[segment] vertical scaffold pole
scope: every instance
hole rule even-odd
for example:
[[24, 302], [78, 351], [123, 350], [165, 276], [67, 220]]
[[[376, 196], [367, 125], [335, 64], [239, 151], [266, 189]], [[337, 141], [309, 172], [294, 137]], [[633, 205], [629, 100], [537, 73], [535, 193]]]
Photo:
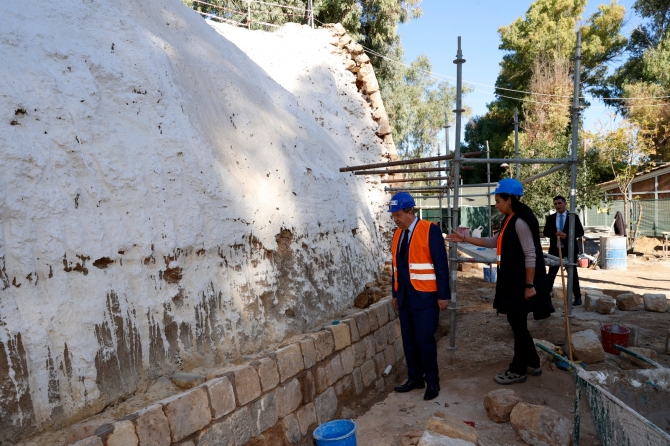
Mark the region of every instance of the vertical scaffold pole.
[[[459, 200], [460, 164], [461, 164], [460, 153], [461, 127], [461, 116], [464, 111], [462, 107], [462, 64], [466, 62], [463, 58], [461, 47], [461, 38], [459, 35], [458, 40], [457, 56], [453, 63], [457, 65], [457, 84], [455, 117], [455, 145], [452, 171], [454, 175], [450, 179], [453, 185], [452, 228], [457, 228], [459, 224], [459, 210], [457, 204]], [[456, 322], [457, 296], [457, 243], [449, 243], [449, 257], [451, 300], [449, 308], [450, 314], [450, 348], [455, 349]]]
[[[443, 191], [440, 191], [438, 195], [439, 201], [439, 214], [440, 230], [442, 233], [443, 229], [443, 205], [442, 201]], [[440, 145], [438, 142], [437, 147], [437, 155], [439, 158], [440, 154]], [[438, 169], [441, 168], [441, 161], [438, 161]], [[438, 183], [439, 186], [442, 186], [442, 180], [439, 180]], [[438, 170], [438, 175], [442, 177], [442, 172]]]
[[570, 158], [571, 158], [570, 203], [570, 211], [568, 219], [569, 237], [567, 241], [568, 261], [568, 275], [567, 294], [566, 298], [569, 305], [569, 315], [572, 316], [572, 299], [574, 279], [575, 235], [575, 216], [577, 187], [576, 183], [577, 177], [577, 156], [578, 150], [580, 107], [580, 72], [581, 50], [581, 31], [576, 32], [575, 65], [573, 78], [574, 86], [574, 91], [572, 113], [572, 138]]
[[247, 23], [248, 29], [250, 29], [251, 23], [251, 7], [250, 9], [251, 0], [247, 0]]
[[[449, 155], [450, 148], [449, 135], [449, 129], [451, 126], [449, 122], [448, 113], [449, 112], [445, 111], [445, 155]], [[447, 186], [446, 191], [447, 211], [449, 212], [451, 208], [450, 195], [450, 188]], [[451, 223], [451, 219], [447, 218], [447, 233], [451, 233], [452, 228]], [[450, 168], [450, 164], [448, 160], [445, 163], [445, 174]], [[446, 181], [449, 183], [450, 179]]]
[[[514, 122], [515, 144], [515, 158], [519, 160], [519, 143], [518, 130], [519, 128], [518, 111], [516, 107], [514, 110]], [[516, 162], [516, 171], [515, 178], [520, 181], [520, 164]]]
[[[490, 185], [491, 181], [490, 174], [490, 163], [487, 163], [487, 200], [488, 222], [488, 233], [487, 237], [492, 237], [492, 229], [491, 200], [491, 194]], [[491, 158], [490, 157], [489, 141], [487, 139], [486, 143], [487, 151], [486, 149], [487, 159]]]

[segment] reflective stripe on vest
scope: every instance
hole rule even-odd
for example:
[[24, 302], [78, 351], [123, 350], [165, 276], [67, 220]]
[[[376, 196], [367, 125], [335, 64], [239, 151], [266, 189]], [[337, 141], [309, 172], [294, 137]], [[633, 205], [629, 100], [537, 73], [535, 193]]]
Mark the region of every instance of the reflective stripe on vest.
[[[409, 265], [410, 281], [415, 290], [423, 292], [437, 292], [437, 284], [436, 277], [429, 246], [429, 235], [431, 223], [423, 220], [418, 220], [413, 231], [411, 239], [409, 242]], [[394, 234], [392, 245], [392, 255], [394, 286], [394, 290], [398, 292], [398, 279], [396, 259], [399, 241], [402, 234], [402, 229], [397, 229]]]

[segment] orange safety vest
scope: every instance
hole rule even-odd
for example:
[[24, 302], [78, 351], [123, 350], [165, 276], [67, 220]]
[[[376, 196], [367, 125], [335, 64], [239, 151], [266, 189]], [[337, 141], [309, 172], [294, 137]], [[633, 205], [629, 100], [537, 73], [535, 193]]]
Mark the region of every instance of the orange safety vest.
[[[437, 292], [437, 282], [429, 246], [429, 234], [431, 223], [424, 220], [419, 220], [415, 226], [409, 245], [409, 265], [410, 281], [415, 290], [422, 292]], [[402, 234], [402, 230], [398, 228], [394, 234], [392, 245], [392, 260], [394, 280], [394, 290], [398, 292], [398, 277], [396, 259], [399, 241]]]

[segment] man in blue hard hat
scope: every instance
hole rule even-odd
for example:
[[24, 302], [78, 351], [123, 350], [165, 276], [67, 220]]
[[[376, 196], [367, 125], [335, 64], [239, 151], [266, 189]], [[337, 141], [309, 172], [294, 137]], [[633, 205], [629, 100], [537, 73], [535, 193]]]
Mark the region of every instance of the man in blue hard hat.
[[398, 229], [395, 231], [392, 244], [392, 261], [393, 265], [392, 286], [393, 306], [399, 314], [403, 346], [408, 370], [408, 378], [405, 383], [396, 387], [395, 391], [402, 392], [426, 388], [423, 400], [431, 400], [437, 397], [440, 391], [437, 358], [437, 345], [434, 335], [438, 327], [439, 311], [447, 309], [450, 300], [449, 273], [446, 251], [441, 231], [437, 225], [417, 218], [414, 211], [415, 201], [408, 192], [398, 192], [393, 196], [388, 209]]

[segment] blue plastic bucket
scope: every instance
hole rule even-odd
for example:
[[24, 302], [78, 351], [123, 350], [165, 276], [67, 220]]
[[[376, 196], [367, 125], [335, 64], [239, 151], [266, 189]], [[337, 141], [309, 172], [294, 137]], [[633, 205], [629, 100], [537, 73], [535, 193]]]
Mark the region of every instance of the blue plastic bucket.
[[353, 420], [347, 420], [341, 419], [327, 422], [317, 427], [313, 433], [313, 437], [316, 441], [317, 446], [356, 446], [356, 425]]
[[601, 236], [600, 240], [601, 256], [601, 269], [627, 269], [627, 260], [626, 237], [622, 236], [608, 236], [610, 237]]
[[494, 266], [484, 266], [483, 270], [484, 274], [484, 278], [485, 282], [490, 282], [495, 283], [497, 279], [497, 268]]

